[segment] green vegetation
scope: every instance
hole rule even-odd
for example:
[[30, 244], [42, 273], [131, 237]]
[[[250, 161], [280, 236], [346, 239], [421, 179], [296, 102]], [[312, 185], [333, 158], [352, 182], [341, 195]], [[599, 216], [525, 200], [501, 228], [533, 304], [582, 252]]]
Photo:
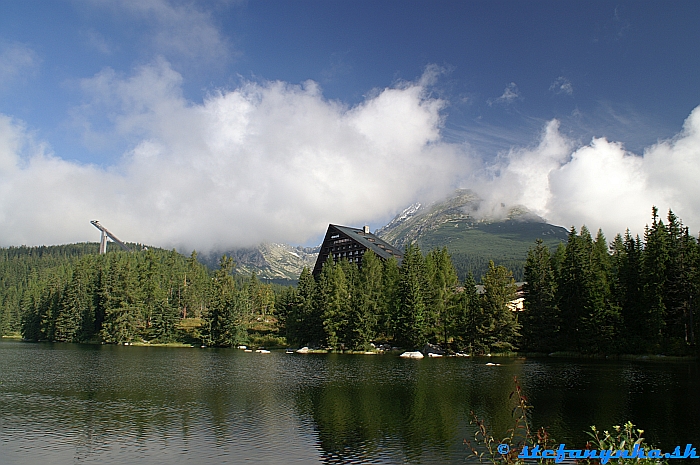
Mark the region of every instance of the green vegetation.
[[594, 240], [585, 225], [579, 233], [572, 227], [566, 246], [561, 245], [553, 256], [540, 241], [530, 252], [525, 269], [525, 308], [521, 316], [523, 336], [521, 349], [538, 352], [571, 351], [586, 354], [630, 354], [661, 353], [677, 355], [693, 354], [697, 350], [696, 335], [700, 329], [696, 305], [700, 296], [700, 249], [697, 241], [670, 210], [665, 225], [654, 208], [652, 214], [652, 225], [645, 230], [644, 238], [617, 235], [609, 247], [601, 231]]
[[[487, 426], [484, 420], [478, 418], [472, 410], [471, 424], [477, 425], [473, 441], [465, 441], [474, 456], [481, 461], [487, 461], [495, 465], [503, 464], [522, 465], [529, 463], [551, 464], [556, 462], [557, 458], [525, 458], [520, 456], [533, 454], [533, 450], [537, 450], [536, 455], [541, 456], [543, 450], [553, 451], [558, 449], [558, 444], [544, 426], [534, 430], [530, 419], [533, 406], [528, 403], [516, 378], [514, 378], [515, 388], [509, 396], [513, 405], [511, 412], [513, 425], [502, 439], [497, 439]], [[568, 446], [566, 450], [579, 450], [593, 458], [571, 457], [572, 452], [562, 452], [559, 461], [576, 459], [576, 463], [589, 465], [607, 463], [625, 465], [625, 464], [656, 465], [666, 464], [670, 461], [659, 458], [647, 458], [645, 454], [653, 455], [652, 451], [657, 449], [646, 443], [642, 435], [644, 431], [636, 428], [629, 420], [622, 426], [613, 426], [613, 434], [606, 430], [601, 432], [593, 425], [588, 433], [591, 439], [585, 446]], [[637, 451], [641, 451], [646, 458], [637, 458]], [[622, 451], [626, 452], [627, 458], [620, 457]]]
[[282, 287], [261, 283], [254, 275], [249, 278], [231, 276], [232, 260], [222, 256], [219, 269], [212, 273], [197, 261], [196, 252], [187, 258], [174, 251], [155, 249], [132, 253], [115, 252], [97, 256], [97, 244], [78, 244], [68, 246], [11, 248], [0, 251], [0, 330], [3, 335], [21, 335], [25, 340], [38, 341], [170, 344], [175, 343], [202, 343], [207, 345], [228, 346], [253, 340], [279, 343], [274, 317], [275, 294]]
[[248, 277], [233, 275], [233, 261], [224, 255], [213, 273], [198, 262], [196, 252], [187, 258], [174, 251], [154, 249], [133, 253], [115, 252], [97, 256], [95, 243], [57, 247], [13, 248], [0, 250], [0, 333], [35, 341], [130, 343], [196, 343], [211, 346], [250, 344], [267, 347], [298, 346], [359, 351], [374, 350], [378, 344], [417, 350], [431, 343], [445, 350], [469, 352], [475, 354], [525, 352], [582, 354], [586, 355], [641, 354], [696, 355], [696, 335], [700, 329], [696, 303], [700, 300], [700, 246], [670, 210], [665, 224], [654, 207], [651, 226], [647, 228], [643, 238], [617, 235], [610, 246], [600, 230], [594, 239], [586, 227], [570, 230], [566, 244], [560, 244], [553, 254], [541, 239], [529, 251], [525, 266], [524, 311], [512, 311], [516, 292], [512, 271], [489, 261], [478, 293], [472, 273], [461, 279], [446, 246], [423, 255], [417, 243], [407, 246], [401, 266], [394, 260], [382, 261], [371, 252], [365, 254], [361, 266], [344, 261], [325, 263], [316, 280], [305, 267], [296, 288], [261, 283], [254, 274]]
[[400, 267], [394, 259], [382, 262], [370, 251], [364, 254], [361, 268], [346, 261], [325, 263], [319, 277], [315, 281], [307, 269], [302, 272], [297, 289], [289, 288], [281, 296], [277, 310], [281, 330], [292, 344], [316, 347], [327, 347], [334, 350], [369, 350], [372, 343], [384, 343], [409, 349], [422, 348], [426, 343], [439, 344], [443, 347], [475, 353], [500, 352], [512, 350], [519, 335], [517, 319], [507, 306], [515, 292], [514, 281], [510, 272], [503, 267], [491, 263], [484, 279], [484, 294], [478, 296], [473, 279], [470, 274], [464, 284], [460, 284], [446, 248], [436, 249], [424, 256], [417, 245], [410, 245], [406, 251]]
[[464, 280], [470, 272], [478, 281], [486, 274], [490, 260], [511, 270], [515, 279], [521, 282], [524, 278], [524, 263], [529, 249], [536, 239], [541, 239], [544, 244], [554, 249], [565, 239], [565, 234], [560, 229], [544, 223], [520, 221], [506, 221], [494, 223], [470, 223], [456, 220], [442, 224], [437, 228], [426, 233], [417, 240], [418, 245], [425, 250], [431, 250], [438, 247], [447, 247], [460, 279]]
[[652, 225], [646, 229], [644, 239], [618, 235], [610, 246], [600, 230], [594, 239], [585, 225], [580, 232], [572, 227], [565, 245], [561, 243], [554, 253], [541, 239], [530, 249], [525, 267], [524, 311], [515, 312], [511, 303], [516, 297], [512, 272], [490, 261], [482, 282], [483, 294], [477, 294], [471, 274], [460, 283], [446, 248], [435, 249], [424, 257], [415, 243], [407, 248], [401, 266], [389, 260], [380, 267], [370, 253], [360, 268], [346, 262], [326, 263], [318, 279], [314, 280], [306, 270], [301, 276], [299, 290], [290, 290], [278, 307], [281, 329], [292, 343], [342, 350], [366, 348], [370, 342], [388, 343], [408, 349], [421, 348], [427, 343], [438, 344], [444, 349], [474, 353], [509, 353], [516, 350], [545, 353], [562, 352], [587, 355], [648, 354], [690, 355], [697, 352], [695, 336], [700, 329], [695, 302], [700, 301], [700, 249], [697, 242], [670, 210], [666, 225], [653, 208]]
[[459, 278], [462, 282], [471, 273], [477, 281], [481, 280], [488, 270], [490, 261], [510, 269], [518, 282], [523, 280], [525, 262], [528, 250], [537, 239], [542, 239], [545, 245], [553, 249], [559, 244], [566, 241], [567, 231], [563, 228], [545, 223], [543, 219], [536, 216], [521, 207], [510, 208], [495, 212], [496, 217], [489, 217], [483, 206], [482, 200], [472, 191], [465, 189], [457, 189], [450, 197], [430, 205], [417, 208], [409, 208], [377, 233], [380, 237], [396, 246], [406, 247], [413, 242], [424, 250], [446, 247], [451, 256]]

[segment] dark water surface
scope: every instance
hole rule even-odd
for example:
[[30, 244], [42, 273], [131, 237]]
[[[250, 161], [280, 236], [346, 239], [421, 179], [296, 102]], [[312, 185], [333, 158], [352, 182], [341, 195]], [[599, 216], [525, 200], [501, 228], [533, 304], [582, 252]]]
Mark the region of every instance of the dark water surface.
[[165, 348], [39, 344], [0, 341], [0, 464], [138, 464], [339, 463], [463, 463], [471, 461], [463, 440], [473, 438], [474, 428], [469, 422], [471, 409], [491, 424], [501, 438], [511, 423], [509, 395], [516, 375], [533, 407], [534, 426], [547, 426], [554, 438], [572, 447], [583, 447], [590, 424], [606, 429], [630, 419], [645, 430], [648, 440], [666, 450], [689, 443], [700, 447], [700, 375], [698, 362], [531, 359], [493, 359], [502, 366], [487, 366], [488, 359], [454, 358], [407, 360], [393, 356], [256, 354], [233, 349]]

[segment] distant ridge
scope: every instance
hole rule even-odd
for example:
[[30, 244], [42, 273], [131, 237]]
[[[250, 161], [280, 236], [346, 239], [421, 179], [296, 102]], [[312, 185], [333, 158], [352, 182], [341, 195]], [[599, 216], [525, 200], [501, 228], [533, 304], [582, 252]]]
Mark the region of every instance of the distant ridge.
[[[478, 281], [488, 267], [489, 259], [514, 271], [515, 280], [521, 280], [528, 249], [532, 247], [538, 237], [552, 248], [566, 240], [568, 232], [565, 228], [549, 224], [543, 219], [522, 206], [509, 207], [502, 205], [494, 211], [483, 212], [483, 200], [470, 189], [458, 189], [449, 197], [432, 204], [414, 203], [403, 210], [386, 225], [374, 232], [377, 236], [403, 250], [410, 242], [416, 242], [425, 253], [435, 248], [447, 247], [462, 280], [471, 271]], [[220, 257], [224, 253], [234, 259], [237, 273], [247, 275], [255, 273], [259, 278], [282, 284], [295, 283], [304, 267], [313, 268], [319, 251], [319, 247], [307, 248], [281, 244], [268, 243], [255, 247], [199, 255], [199, 260], [210, 268], [216, 268]]]
[[235, 265], [235, 273], [245, 275], [256, 274], [258, 278], [282, 284], [290, 284], [296, 282], [304, 266], [313, 269], [318, 253], [319, 247], [310, 248], [276, 243], [263, 243], [257, 247], [249, 248], [235, 249], [224, 252], [214, 252], [198, 256], [198, 260], [212, 269], [217, 268], [220, 257], [224, 254], [233, 258]]
[[507, 207], [501, 204], [498, 209], [483, 213], [483, 200], [470, 189], [458, 189], [450, 197], [426, 206], [419, 203], [412, 204], [401, 212], [385, 226], [375, 232], [379, 237], [402, 248], [413, 242], [417, 243], [424, 252], [437, 248], [446, 247], [451, 254], [459, 275], [463, 280], [470, 271], [478, 279], [484, 274], [490, 260], [510, 268], [518, 280], [522, 279], [524, 263], [529, 249], [539, 238], [552, 248], [566, 240], [568, 232], [565, 228], [549, 224], [543, 219], [522, 206]]
[[[435, 248], [447, 247], [461, 280], [465, 278], [470, 271], [478, 281], [487, 268], [489, 259], [514, 271], [515, 280], [522, 280], [524, 263], [529, 249], [540, 239], [553, 248], [567, 239], [568, 232], [565, 228], [549, 224], [543, 219], [521, 206], [508, 207], [502, 204], [497, 210], [484, 214], [483, 201], [472, 190], [458, 189], [450, 197], [431, 204], [415, 203], [408, 206], [383, 227], [374, 232], [377, 236], [402, 250], [412, 242], [417, 243], [425, 253]], [[320, 247], [304, 247], [275, 243], [265, 243], [256, 247], [219, 251], [198, 255], [198, 261], [215, 270], [223, 253], [235, 259], [235, 273], [248, 276], [254, 273], [262, 280], [282, 284], [295, 284], [303, 268], [313, 269]], [[62, 257], [76, 258], [85, 254], [98, 253], [98, 243], [80, 243], [54, 246], [0, 248], [0, 259], [10, 260], [14, 257], [28, 255], [56, 261]], [[144, 248], [139, 244], [133, 244], [136, 249]]]

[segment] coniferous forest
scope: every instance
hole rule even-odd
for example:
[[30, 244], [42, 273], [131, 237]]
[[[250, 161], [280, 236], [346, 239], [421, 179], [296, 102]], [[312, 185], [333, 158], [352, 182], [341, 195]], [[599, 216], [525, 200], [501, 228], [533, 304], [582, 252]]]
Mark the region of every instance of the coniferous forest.
[[265, 324], [274, 311], [274, 291], [278, 286], [262, 283], [254, 276], [244, 279], [232, 275], [233, 261], [223, 256], [218, 270], [211, 272], [198, 261], [195, 252], [188, 258], [176, 252], [153, 249], [132, 253], [112, 251], [104, 255], [97, 255], [97, 244], [77, 244], [72, 246], [10, 248], [2, 250], [0, 294], [1, 311], [0, 328], [3, 334], [20, 334], [26, 340], [37, 341], [126, 343], [146, 341], [156, 343], [186, 342], [222, 346], [248, 341], [248, 329], [258, 329], [259, 335], [272, 332]]
[[571, 352], [587, 354], [697, 354], [700, 253], [698, 241], [670, 210], [664, 222], [654, 207], [651, 222], [642, 237], [618, 234], [610, 244], [599, 230], [594, 238], [588, 228], [571, 229], [567, 241], [553, 251], [539, 241], [530, 249], [524, 268], [524, 310], [513, 312], [516, 289], [511, 270], [490, 264], [478, 287], [471, 274], [461, 283], [446, 248], [436, 249], [424, 255], [416, 245], [409, 246], [400, 265], [394, 260], [383, 261], [368, 250], [360, 267], [347, 261], [327, 262], [316, 279], [305, 268], [295, 288], [262, 283], [255, 277], [233, 276], [233, 261], [224, 255], [213, 272], [198, 262], [195, 251], [188, 258], [174, 251], [154, 249], [131, 253], [113, 251], [98, 256], [96, 244], [43, 247], [14, 247], [0, 250], [0, 330], [4, 335], [19, 334], [28, 341], [128, 343], [183, 343], [213, 346], [255, 345], [328, 348], [334, 350], [371, 350], [381, 343], [408, 349], [422, 348], [428, 342], [444, 349], [478, 354], [519, 351], [530, 352]]

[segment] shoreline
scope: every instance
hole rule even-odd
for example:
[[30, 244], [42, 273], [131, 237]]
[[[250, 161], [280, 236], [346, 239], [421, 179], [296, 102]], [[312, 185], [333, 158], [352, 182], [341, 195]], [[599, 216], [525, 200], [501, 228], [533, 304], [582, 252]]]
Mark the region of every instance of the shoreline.
[[[549, 353], [537, 352], [517, 352], [497, 353], [460, 356], [453, 354], [445, 354], [442, 358], [535, 358], [544, 359], [549, 358], [553, 359], [606, 360], [658, 361], [698, 361], [700, 357], [693, 355], [635, 354], [586, 354], [575, 352], [562, 352]], [[276, 351], [292, 351], [301, 355], [308, 354], [336, 354], [359, 355], [400, 355], [405, 349], [381, 351], [342, 350], [322, 349], [308, 349], [302, 353], [294, 349], [276, 347], [269, 350]], [[179, 342], [160, 343], [138, 342], [107, 344], [95, 341], [69, 344], [102, 345], [120, 345], [144, 347], [189, 348], [201, 348], [199, 344], [195, 344]], [[21, 335], [0, 335], [0, 340], [8, 340], [32, 343], [38, 342], [65, 343], [69, 342], [47, 341], [25, 341]], [[221, 349], [237, 349], [237, 347], [210, 347]]]

